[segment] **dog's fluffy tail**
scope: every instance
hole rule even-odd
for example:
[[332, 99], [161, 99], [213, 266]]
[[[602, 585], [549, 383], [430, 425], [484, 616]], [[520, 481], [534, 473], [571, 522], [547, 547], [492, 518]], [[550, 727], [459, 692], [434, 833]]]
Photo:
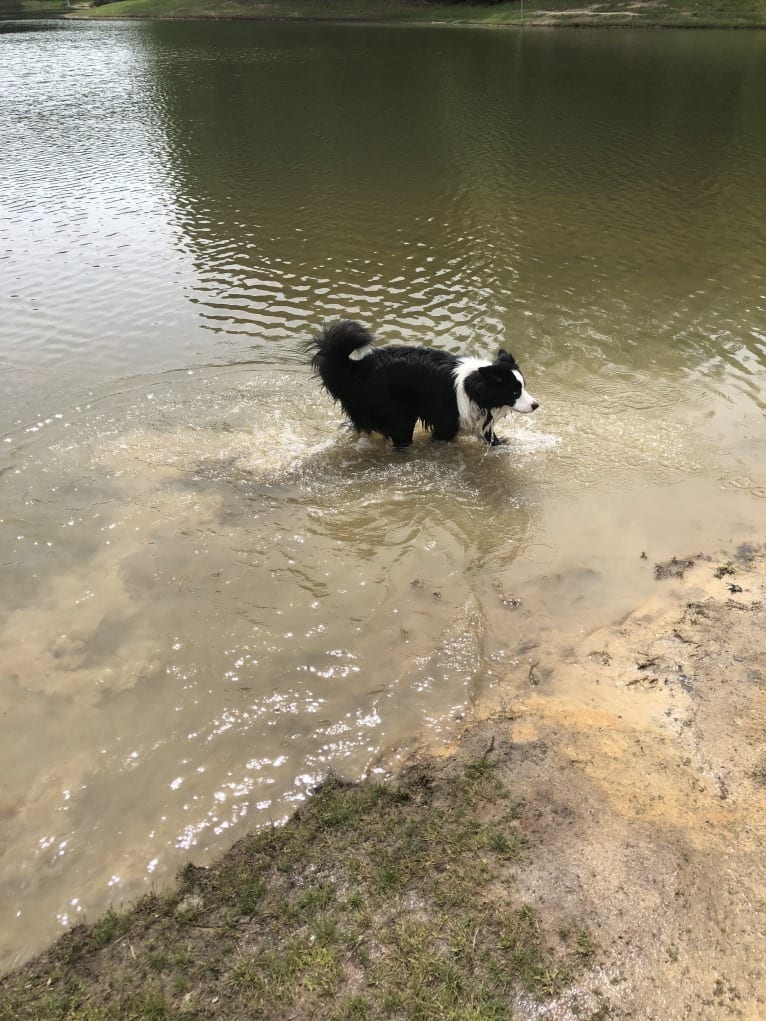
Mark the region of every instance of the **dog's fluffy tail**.
[[[370, 349], [374, 344], [374, 337], [358, 322], [347, 320], [337, 320], [325, 324], [322, 329], [317, 331], [307, 345], [307, 349], [314, 352], [310, 363], [314, 369], [324, 380], [326, 371], [348, 365], [349, 360], [359, 360], [363, 349]], [[360, 353], [354, 357], [355, 351]]]

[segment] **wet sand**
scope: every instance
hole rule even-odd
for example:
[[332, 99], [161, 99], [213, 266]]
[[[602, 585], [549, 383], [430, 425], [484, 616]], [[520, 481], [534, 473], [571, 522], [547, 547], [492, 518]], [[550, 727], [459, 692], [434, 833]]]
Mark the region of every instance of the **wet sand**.
[[762, 850], [766, 828], [766, 639], [764, 599], [766, 576], [765, 552], [747, 544], [728, 556], [679, 557], [657, 568], [657, 594], [617, 624], [593, 632], [561, 662], [548, 662], [536, 653], [536, 671], [548, 678], [523, 700], [498, 701], [490, 718], [466, 731], [459, 753], [467, 756], [488, 745], [502, 761], [505, 781], [523, 805], [522, 821], [531, 853], [517, 874], [521, 890], [554, 932], [575, 917], [590, 927], [600, 948], [591, 967], [560, 997], [543, 1006], [529, 1002], [513, 1016], [529, 1018], [599, 1017], [657, 1019], [763, 1018], [766, 1014], [763, 938], [766, 921], [766, 864]]

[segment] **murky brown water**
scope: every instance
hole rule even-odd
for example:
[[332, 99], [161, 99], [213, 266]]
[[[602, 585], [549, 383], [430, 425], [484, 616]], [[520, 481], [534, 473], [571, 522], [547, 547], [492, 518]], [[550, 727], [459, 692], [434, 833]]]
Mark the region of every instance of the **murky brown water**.
[[[528, 686], [536, 646], [559, 647], [632, 607], [653, 588], [652, 563], [675, 553], [764, 537], [766, 384], [766, 38], [750, 33], [497, 32], [319, 26], [38, 24], [0, 33], [0, 274], [0, 563], [0, 826], [0, 961], [6, 967], [72, 922], [165, 881], [187, 860], [205, 861], [251, 826], [282, 819], [330, 767], [352, 777], [390, 769], [417, 739], [444, 740], [489, 689]], [[506, 342], [521, 361], [542, 409], [506, 424], [510, 446], [488, 452], [470, 438], [437, 450], [425, 440], [396, 456], [380, 441], [356, 443], [308, 373], [301, 344], [318, 321], [340, 314], [359, 317], [386, 339], [420, 342], [483, 355]]]

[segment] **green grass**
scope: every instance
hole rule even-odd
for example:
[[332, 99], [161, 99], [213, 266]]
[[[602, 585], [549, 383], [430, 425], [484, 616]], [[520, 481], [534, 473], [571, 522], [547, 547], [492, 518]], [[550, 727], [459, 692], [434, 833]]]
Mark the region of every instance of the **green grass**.
[[0, 19], [22, 17], [36, 17], [45, 18], [66, 13], [69, 9], [65, 0], [0, 0]]
[[[225, 18], [431, 23], [518, 27], [521, 23], [522, 5], [520, 0], [488, 6], [467, 3], [433, 4], [418, 0], [122, 0], [91, 8], [87, 0], [71, 0], [70, 16], [99, 19], [110, 18]], [[766, 0], [651, 0], [638, 4], [631, 0], [523, 0], [523, 23], [526, 27], [558, 25], [598, 25], [614, 27], [766, 27]], [[66, 0], [0, 0], [0, 18], [22, 15], [46, 16], [68, 11]]]
[[[219, 0], [213, 3], [202, 0], [121, 0], [85, 12], [90, 17], [221, 18], [353, 20], [431, 22], [504, 26], [521, 24], [521, 0], [488, 6], [463, 3], [439, 5], [415, 0]], [[602, 2], [585, 2], [581, 0], [525, 0], [523, 7], [524, 25], [579, 25], [696, 27], [766, 27], [766, 0], [658, 0], [637, 4], [630, 0], [606, 0]]]
[[534, 910], [518, 896], [514, 872], [530, 853], [511, 794], [497, 776], [494, 762], [486, 756], [437, 773], [424, 767], [409, 772], [399, 784], [352, 786], [329, 780], [286, 826], [249, 835], [211, 868], [187, 867], [169, 894], [147, 896], [124, 915], [111, 911], [94, 925], [76, 927], [39, 958], [0, 981], [0, 1021], [88, 1021], [224, 1017], [233, 1021], [261, 1018], [374, 1019], [392, 1018], [494, 1021], [511, 1018], [513, 999], [521, 991], [543, 1000], [559, 992], [596, 952], [593, 938], [584, 926], [548, 934]]

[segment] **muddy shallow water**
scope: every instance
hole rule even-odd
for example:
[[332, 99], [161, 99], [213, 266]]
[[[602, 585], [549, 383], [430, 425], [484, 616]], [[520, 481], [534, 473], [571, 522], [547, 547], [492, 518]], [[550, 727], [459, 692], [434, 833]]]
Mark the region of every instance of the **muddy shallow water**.
[[[4, 216], [0, 260], [5, 280], [0, 331], [0, 671], [1, 738], [0, 959], [7, 966], [74, 921], [167, 880], [186, 860], [205, 861], [249, 827], [283, 819], [331, 767], [352, 777], [391, 770], [416, 741], [451, 742], [456, 725], [503, 693], [546, 684], [553, 660], [594, 628], [625, 614], [655, 590], [654, 560], [761, 538], [766, 482], [763, 421], [766, 320], [762, 40], [748, 34], [666, 37], [584, 33], [500, 38], [494, 33], [306, 26], [52, 25], [43, 31], [2, 33]], [[385, 340], [421, 342], [487, 356], [506, 343], [521, 361], [541, 409], [503, 424], [509, 446], [489, 451], [470, 438], [438, 448], [422, 435], [406, 454], [351, 436], [308, 372], [301, 343], [322, 317], [358, 315]], [[402, 116], [400, 63], [414, 98]], [[355, 60], [369, 69], [360, 88]]]

